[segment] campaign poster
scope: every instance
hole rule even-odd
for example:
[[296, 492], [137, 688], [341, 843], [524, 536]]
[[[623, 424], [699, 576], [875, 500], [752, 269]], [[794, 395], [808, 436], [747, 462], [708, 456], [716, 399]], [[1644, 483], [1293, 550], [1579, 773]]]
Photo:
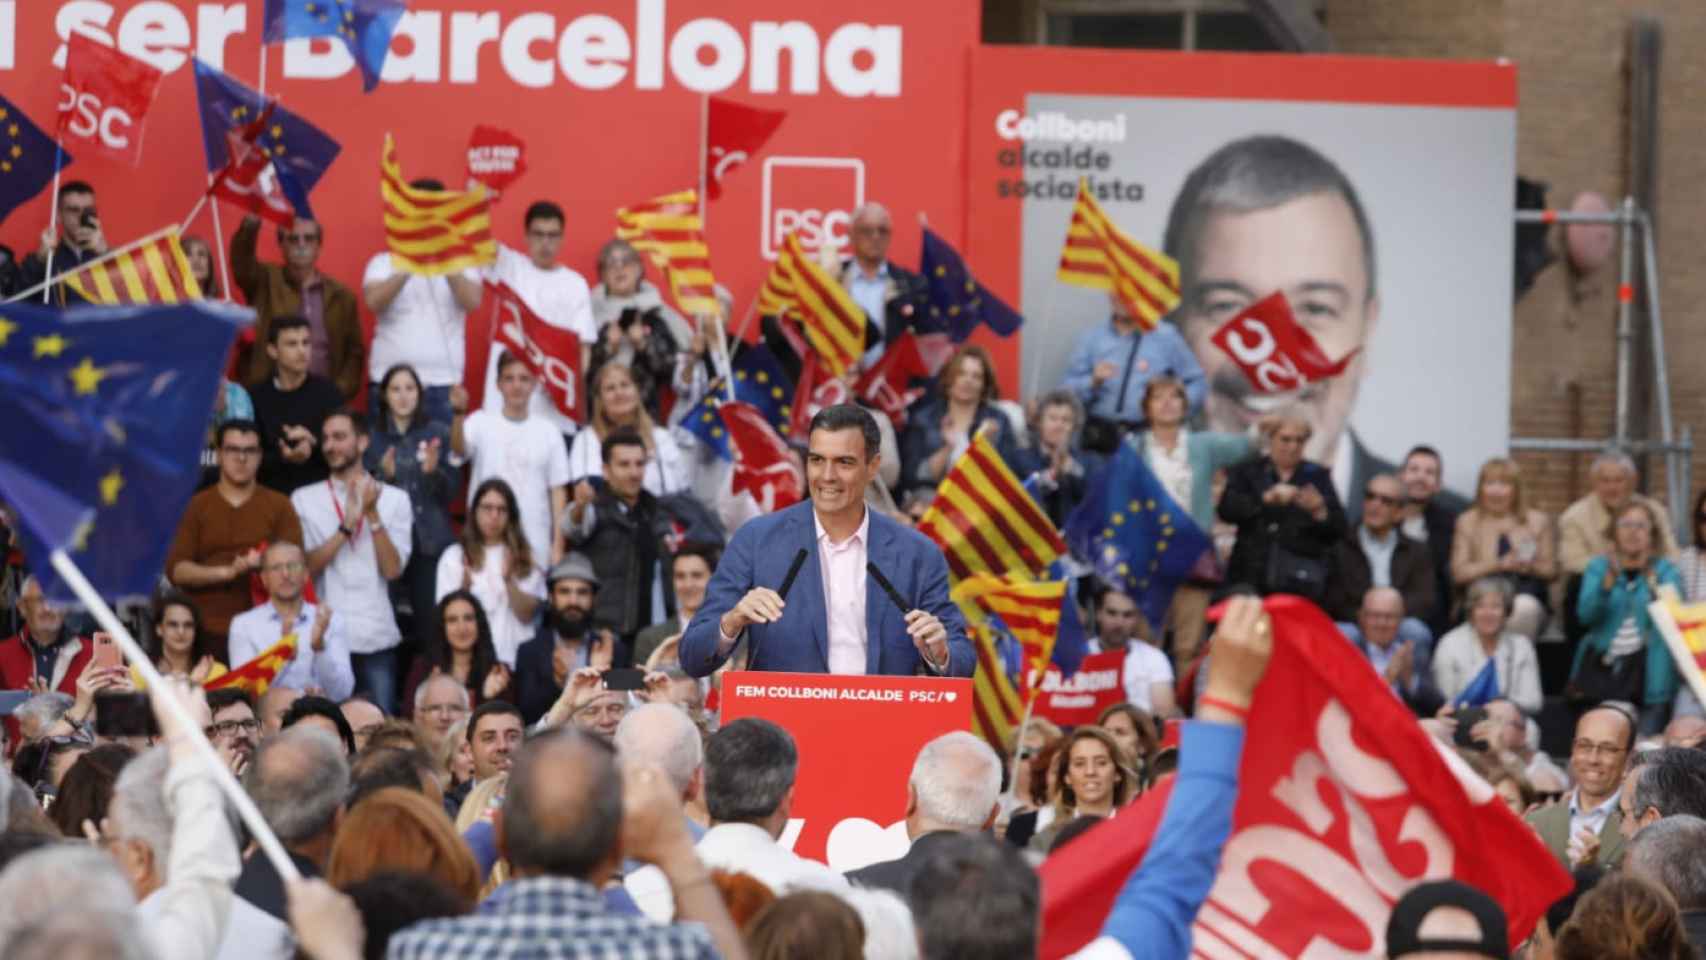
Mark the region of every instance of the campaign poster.
[[[1448, 487], [1468, 493], [1481, 462], [1508, 449], [1510, 388], [1516, 76], [1511, 64], [1314, 56], [1125, 52], [981, 47], [974, 51], [967, 126], [969, 258], [981, 281], [1023, 308], [1022, 345], [999, 342], [1004, 392], [1029, 397], [1062, 384], [1078, 338], [1109, 319], [1107, 294], [1058, 282], [1056, 273], [1078, 183], [1085, 177], [1105, 212], [1129, 236], [1180, 261], [1182, 302], [1163, 320], [1182, 334], [1210, 381], [1199, 425], [1214, 430], [1243, 431], [1266, 412], [1301, 411], [1315, 427], [1307, 456], [1330, 467], [1342, 496], [1360, 492], [1366, 476], [1392, 468], [1415, 443], [1440, 449]], [[1341, 376], [1285, 394], [1259, 395], [1210, 336], [1238, 311], [1278, 289], [1332, 361], [1357, 351]]]

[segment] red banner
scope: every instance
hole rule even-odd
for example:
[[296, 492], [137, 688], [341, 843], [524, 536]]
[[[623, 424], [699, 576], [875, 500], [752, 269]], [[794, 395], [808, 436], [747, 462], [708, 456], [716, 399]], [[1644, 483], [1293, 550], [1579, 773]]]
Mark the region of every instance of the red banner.
[[480, 124], [473, 130], [467, 152], [467, 177], [484, 184], [500, 193], [527, 171], [525, 157], [526, 146], [520, 137], [505, 130]]
[[228, 156], [227, 164], [219, 173], [210, 189], [212, 195], [245, 209], [287, 230], [295, 224], [295, 210], [283, 192], [270, 158], [257, 141], [270, 123], [274, 105], [269, 102], [257, 120], [245, 126], [228, 130], [225, 136]]
[[1259, 393], [1280, 393], [1292, 391], [1308, 383], [1329, 379], [1342, 374], [1358, 351], [1353, 350], [1332, 362], [1309, 332], [1296, 321], [1284, 293], [1276, 291], [1246, 308], [1214, 332], [1210, 339], [1228, 355]]
[[714, 96], [708, 98], [706, 124], [705, 167], [709, 174], [707, 188], [709, 199], [721, 198], [723, 177], [745, 163], [767, 142], [787, 115], [786, 111], [755, 108]]
[[1104, 709], [1126, 699], [1123, 683], [1125, 650], [1115, 650], [1086, 656], [1078, 670], [1070, 679], [1064, 679], [1058, 666], [1051, 665], [1041, 681], [1033, 710], [1035, 716], [1044, 718], [1064, 727], [1094, 724]]
[[[581, 345], [578, 337], [571, 331], [551, 325], [532, 312], [517, 294], [506, 285], [487, 281], [485, 285], [488, 324], [492, 334], [491, 344], [505, 348], [521, 359], [540, 382], [559, 411], [577, 422], [582, 420]], [[464, 360], [471, 368], [473, 356]]]
[[[1320, 611], [1302, 600], [1281, 597], [1265, 603], [1274, 621], [1276, 650], [1251, 707], [1239, 773], [1237, 807], [1214, 887], [1195, 920], [1196, 955], [1234, 955], [1204, 947], [1236, 944], [1243, 957], [1383, 956], [1385, 927], [1393, 903], [1415, 883], [1453, 877], [1488, 893], [1506, 910], [1512, 945], [1524, 939], [1544, 910], [1572, 887], [1570, 878], [1533, 832], [1452, 752], [1428, 735]], [[1072, 844], [1043, 864], [1045, 958], [1068, 955], [1095, 937], [1119, 890], [1147, 849], [1167, 793], [1158, 789], [1118, 817], [1091, 830], [1097, 840]]]
[[783, 726], [795, 740], [800, 758], [791, 818], [779, 842], [797, 854], [826, 863], [842, 873], [903, 855], [909, 846], [904, 823], [908, 778], [919, 748], [946, 732], [969, 729], [972, 700], [971, 680], [960, 679], [749, 672], [729, 672], [723, 677], [721, 719], [723, 725], [742, 717], [762, 717]]
[[144, 121], [165, 74], [151, 65], [79, 33], [70, 34], [66, 64], [58, 102], [60, 136], [69, 139], [81, 140], [101, 151], [134, 165], [141, 163]]

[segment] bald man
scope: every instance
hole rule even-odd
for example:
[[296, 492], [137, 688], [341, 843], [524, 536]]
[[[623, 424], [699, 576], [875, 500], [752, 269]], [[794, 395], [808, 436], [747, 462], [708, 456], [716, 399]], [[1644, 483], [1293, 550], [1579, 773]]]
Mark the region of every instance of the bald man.
[[892, 890], [907, 897], [913, 876], [941, 839], [960, 833], [981, 833], [988, 830], [998, 813], [1001, 770], [998, 757], [984, 740], [964, 731], [954, 731], [930, 741], [920, 750], [907, 785], [905, 823], [911, 846], [901, 858], [877, 863], [849, 873], [847, 878], [856, 885]]

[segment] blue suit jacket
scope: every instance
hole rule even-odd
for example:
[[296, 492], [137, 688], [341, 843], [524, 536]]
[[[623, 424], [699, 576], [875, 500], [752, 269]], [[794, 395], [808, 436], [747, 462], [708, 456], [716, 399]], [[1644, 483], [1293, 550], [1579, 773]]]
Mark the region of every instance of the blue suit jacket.
[[[748, 670], [828, 673], [828, 629], [812, 504], [808, 501], [749, 521], [735, 532], [707, 588], [706, 599], [683, 634], [680, 646], [681, 665], [692, 676], [707, 676], [726, 659], [718, 651], [721, 618], [753, 587], [779, 589], [799, 549], [809, 553], [786, 597], [783, 615], [779, 622], [749, 626], [747, 640], [753, 655]], [[922, 535], [877, 512], [869, 511], [867, 556], [912, 607], [934, 614], [947, 629], [949, 650], [948, 676], [972, 677], [976, 654], [967, 636], [963, 616], [949, 598], [948, 569], [940, 549]], [[867, 674], [909, 675], [928, 670], [907, 631], [902, 613], [867, 573], [866, 578]]]

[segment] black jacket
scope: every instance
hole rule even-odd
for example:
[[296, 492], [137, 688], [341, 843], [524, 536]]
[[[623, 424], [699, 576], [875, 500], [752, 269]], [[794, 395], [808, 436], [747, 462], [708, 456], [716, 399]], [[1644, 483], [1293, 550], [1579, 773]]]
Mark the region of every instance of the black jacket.
[[1314, 487], [1323, 497], [1327, 510], [1326, 519], [1318, 521], [1296, 504], [1277, 506], [1262, 503], [1262, 494], [1280, 481], [1271, 458], [1264, 456], [1239, 463], [1228, 470], [1227, 483], [1218, 507], [1219, 518], [1237, 526], [1237, 539], [1229, 560], [1226, 583], [1249, 585], [1264, 594], [1279, 591], [1279, 585], [1269, 583], [1269, 565], [1277, 547], [1299, 558], [1328, 564], [1334, 546], [1346, 533], [1346, 518], [1327, 468], [1309, 461], [1300, 463], [1291, 480], [1292, 485]]
[[[1334, 548], [1326, 596], [1322, 603], [1324, 610], [1337, 621], [1355, 622], [1363, 596], [1373, 585], [1370, 562], [1361, 545], [1357, 526], [1350, 529]], [[1406, 615], [1426, 620], [1433, 610], [1435, 595], [1435, 571], [1428, 547], [1394, 530], [1397, 541], [1390, 563], [1390, 583], [1403, 597]]]
[[595, 622], [613, 629], [628, 650], [639, 630], [653, 623], [651, 603], [653, 577], [661, 581], [666, 617], [675, 613], [675, 600], [665, 561], [670, 554], [663, 537], [669, 531], [669, 518], [653, 495], [643, 490], [632, 509], [620, 503], [606, 485], [594, 500], [596, 525], [585, 539], [571, 537], [573, 548], [587, 554], [600, 581], [593, 617]]
[[848, 873], [846, 878], [854, 884], [862, 887], [891, 890], [903, 897], [908, 897], [912, 879], [931, 852], [942, 840], [956, 836], [955, 831], [943, 830], [927, 832], [914, 839], [907, 853], [898, 859], [876, 863]]
[[1423, 511], [1423, 521], [1428, 539], [1426, 545], [1434, 571], [1435, 589], [1431, 608], [1425, 612], [1411, 611], [1412, 614], [1425, 620], [1436, 637], [1442, 636], [1452, 624], [1451, 610], [1454, 593], [1450, 570], [1450, 562], [1457, 519], [1463, 508], [1446, 501], [1442, 491], [1428, 502]]

